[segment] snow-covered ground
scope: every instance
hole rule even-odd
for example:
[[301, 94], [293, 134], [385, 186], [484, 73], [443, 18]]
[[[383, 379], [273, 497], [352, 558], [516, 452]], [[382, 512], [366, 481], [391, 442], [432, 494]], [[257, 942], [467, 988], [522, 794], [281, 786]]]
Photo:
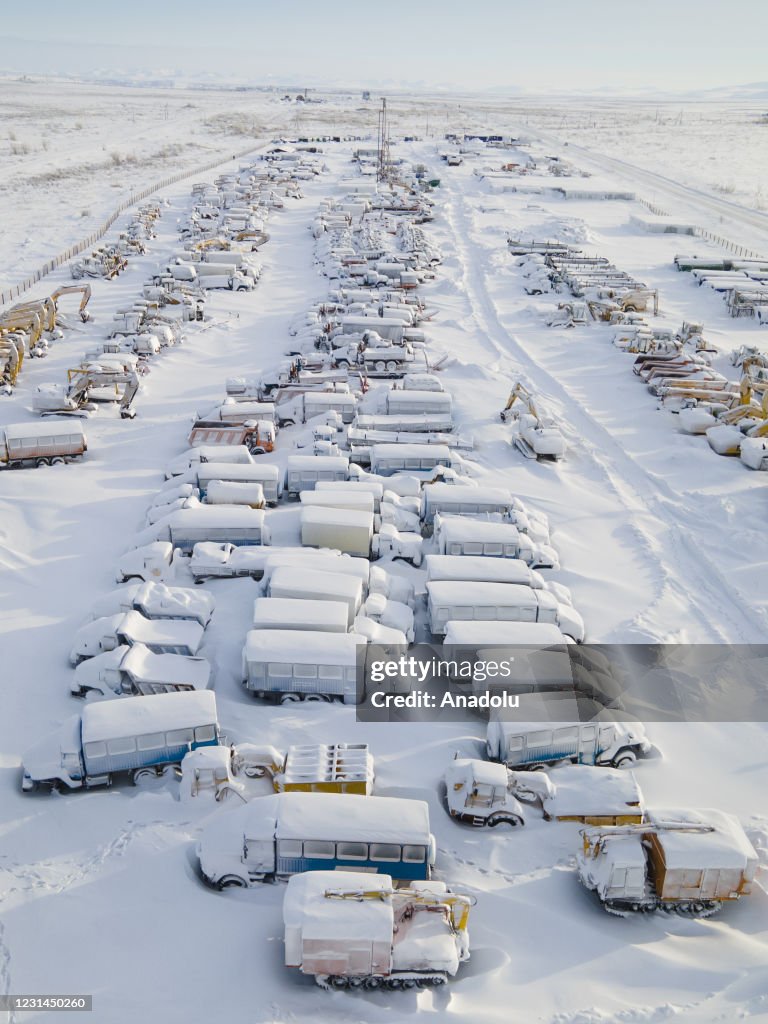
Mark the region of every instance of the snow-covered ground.
[[[327, 144], [323, 156], [329, 170], [271, 218], [262, 280], [251, 294], [213, 293], [208, 324], [190, 328], [186, 343], [155, 358], [130, 422], [104, 410], [85, 422], [90, 452], [82, 464], [0, 474], [0, 589], [3, 699], [0, 720], [0, 992], [94, 993], [94, 1012], [72, 1017], [114, 1024], [141, 1019], [177, 1022], [214, 1018], [262, 1024], [308, 1020], [389, 1023], [415, 1013], [441, 1021], [584, 1023], [768, 1019], [767, 898], [764, 889], [708, 921], [663, 916], [611, 918], [580, 888], [573, 865], [579, 826], [535, 820], [512, 834], [469, 829], [448, 819], [437, 786], [454, 750], [479, 751], [483, 724], [360, 725], [349, 707], [317, 704], [267, 707], [250, 700], [240, 684], [240, 654], [257, 586], [248, 579], [209, 583], [218, 605], [204, 645], [214, 667], [219, 717], [230, 739], [269, 743], [368, 741], [376, 759], [376, 792], [427, 799], [438, 847], [437, 876], [477, 896], [471, 919], [472, 960], [446, 989], [416, 992], [324, 993], [282, 965], [281, 884], [216, 894], [203, 886], [195, 871], [194, 840], [217, 811], [178, 802], [170, 788], [149, 792], [126, 785], [67, 796], [21, 795], [18, 770], [22, 752], [79, 707], [70, 696], [70, 639], [96, 599], [114, 586], [114, 565], [140, 527], [169, 459], [184, 449], [192, 415], [223, 397], [226, 376], [273, 367], [289, 344], [288, 323], [328, 289], [315, 267], [309, 225], [322, 197], [340, 193], [339, 178], [352, 173], [350, 144]], [[759, 644], [768, 641], [764, 478], [736, 461], [716, 456], [701, 437], [685, 436], [631, 371], [632, 357], [613, 348], [607, 325], [564, 330], [543, 326], [557, 296], [529, 297], [506, 246], [506, 233], [571, 236], [659, 290], [662, 326], [702, 320], [725, 368], [731, 347], [767, 343], [751, 321], [731, 320], [721, 300], [673, 269], [672, 257], [689, 248], [690, 239], [643, 234], [628, 221], [641, 206], [495, 193], [472, 170], [503, 161], [493, 149], [450, 169], [439, 161], [435, 139], [395, 146], [394, 155], [426, 163], [441, 180], [434, 222], [424, 228], [444, 253], [436, 281], [423, 289], [428, 306], [439, 311], [428, 329], [435, 354], [448, 354], [440, 374], [456, 405], [462, 433], [474, 436], [482, 482], [497, 482], [548, 514], [563, 569], [552, 576], [570, 587], [591, 641]], [[664, 758], [640, 764], [636, 774], [649, 805], [719, 806], [738, 815], [766, 863], [768, 855], [766, 724], [759, 723], [648, 725]], [[0, 399], [0, 423], [30, 419], [31, 394], [38, 383], [59, 380], [91, 341], [101, 340], [114, 310], [133, 301], [149, 271], [176, 245], [177, 221], [190, 207], [189, 185], [170, 188], [157, 239], [116, 281], [94, 283], [93, 321], [56, 343], [47, 359], [27, 361], [13, 397]], [[513, 382], [522, 377], [561, 424], [571, 446], [565, 461], [555, 465], [523, 460], [498, 416]], [[23, 233], [42, 257], [83, 233], [61, 212], [51, 220], [58, 241], [50, 244], [20, 205], [0, 242], [9, 281]], [[134, 145], [147, 154], [186, 135], [155, 117], [164, 100], [143, 95]], [[205, 161], [232, 139], [210, 138], [181, 100], [176, 119], [200, 148], [188, 159]], [[96, 210], [110, 208], [112, 169], [93, 177], [71, 176]], [[311, 119], [344, 126], [344, 101], [337, 100]], [[279, 538], [295, 533], [295, 508], [278, 511]], [[121, 188], [163, 176], [154, 166], [118, 183]], [[69, 278], [64, 267], [31, 294], [43, 295]], [[350, 133], [360, 131], [369, 116], [348, 105]], [[285, 430], [271, 460], [281, 463], [292, 440]], [[57, 207], [56, 192], [44, 190], [39, 214]], [[243, 108], [262, 126], [268, 115], [242, 99]], [[93, 154], [109, 135], [93, 127]], [[70, 126], [66, 151], [75, 153], [77, 127]], [[42, 174], [48, 161], [44, 149], [32, 164]], [[59, 104], [73, 111], [80, 101], [64, 95]], [[44, 1021], [51, 1015], [30, 1013], [17, 1020]]]

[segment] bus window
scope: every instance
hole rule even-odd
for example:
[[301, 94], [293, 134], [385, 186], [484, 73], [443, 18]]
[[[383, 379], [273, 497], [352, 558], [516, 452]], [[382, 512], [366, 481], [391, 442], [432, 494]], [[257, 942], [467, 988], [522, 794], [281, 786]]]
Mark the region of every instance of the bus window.
[[280, 840], [278, 844], [278, 855], [282, 858], [300, 858], [302, 855], [302, 842], [297, 840]]
[[137, 744], [138, 750], [143, 751], [148, 750], [161, 749], [165, 747], [165, 733], [154, 733], [152, 734], [146, 734], [142, 735], [137, 738]]
[[401, 851], [399, 846], [395, 844], [373, 843], [370, 846], [370, 859], [376, 861], [398, 862], [400, 859]]
[[107, 752], [106, 743], [102, 742], [91, 742], [84, 744], [85, 757], [94, 758], [98, 758], [105, 757]]
[[136, 748], [136, 743], [133, 737], [109, 740], [107, 745], [110, 755], [117, 755], [135, 752]]
[[426, 847], [418, 845], [403, 845], [402, 859], [404, 863], [423, 863], [426, 859]]
[[303, 845], [304, 847], [304, 856], [310, 858], [334, 859], [335, 854], [335, 849], [333, 841], [326, 841], [306, 840]]
[[339, 858], [359, 860], [368, 860], [368, 844], [359, 842], [339, 842], [337, 845], [337, 855]]
[[198, 727], [194, 729], [195, 742], [209, 742], [215, 739], [215, 725], [207, 725], [205, 726]]

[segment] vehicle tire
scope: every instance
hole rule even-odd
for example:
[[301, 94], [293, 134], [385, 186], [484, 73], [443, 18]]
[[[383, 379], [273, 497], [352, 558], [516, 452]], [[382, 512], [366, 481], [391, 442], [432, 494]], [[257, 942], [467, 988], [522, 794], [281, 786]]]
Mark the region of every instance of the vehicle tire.
[[299, 695], [294, 693], [283, 693], [280, 697], [280, 704], [289, 704], [298, 702], [301, 699]]
[[340, 359], [336, 361], [337, 367], [343, 369], [349, 369], [350, 364], [348, 360], [344, 359]]
[[147, 782], [158, 778], [157, 771], [153, 768], [148, 767], [135, 770], [132, 777], [133, 784], [139, 786]]
[[316, 694], [312, 693], [310, 694], [306, 694], [303, 698], [305, 702], [326, 702], [328, 699], [326, 695], [322, 694]]
[[384, 361], [380, 360], [377, 360], [374, 365], [377, 372], [384, 372], [386, 369], [386, 365]]
[[219, 890], [223, 891], [230, 888], [246, 888], [248, 884], [242, 877], [234, 875], [225, 875], [218, 880], [217, 887]]
[[64, 465], [66, 461], [63, 457], [59, 456], [51, 459], [51, 465]]
[[637, 757], [633, 750], [625, 749], [620, 751], [619, 751], [613, 760], [613, 767], [620, 769], [630, 769], [637, 763]]
[[386, 362], [386, 368], [389, 372], [393, 372], [397, 371], [398, 366], [396, 361], [391, 360]]
[[486, 824], [490, 827], [495, 827], [502, 824], [506, 824], [513, 828], [523, 824], [522, 819], [515, 815], [493, 815], [487, 819]]
[[348, 988], [349, 983], [348, 978], [341, 976], [332, 976], [329, 981], [331, 988], [339, 990]]
[[637, 306], [633, 305], [628, 305], [624, 307], [623, 311], [629, 313], [633, 313], [638, 312]]
[[50, 464], [48, 459], [44, 457], [37, 458], [35, 463], [37, 467], [47, 466]]

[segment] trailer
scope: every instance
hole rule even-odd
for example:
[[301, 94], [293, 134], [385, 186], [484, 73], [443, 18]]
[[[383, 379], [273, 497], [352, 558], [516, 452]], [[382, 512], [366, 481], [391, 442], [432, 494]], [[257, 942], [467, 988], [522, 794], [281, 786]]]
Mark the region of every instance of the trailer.
[[303, 546], [335, 549], [344, 553], [369, 558], [374, 530], [374, 515], [372, 511], [349, 508], [328, 507], [304, 503], [301, 512], [301, 540]]
[[579, 879], [587, 889], [595, 892], [606, 910], [621, 916], [634, 912], [667, 911], [690, 917], [704, 917], [712, 914], [728, 903], [751, 893], [759, 862], [757, 854], [736, 817], [714, 809], [694, 810], [650, 810], [644, 824], [584, 829], [581, 849], [576, 853]]
[[220, 741], [215, 699], [212, 691], [205, 690], [197, 692], [171, 693], [135, 697], [130, 700], [96, 702], [85, 706], [80, 714], [68, 718], [57, 731], [23, 755], [22, 790], [28, 792], [45, 785], [53, 789], [78, 789], [111, 784], [116, 776], [129, 775], [137, 785], [170, 769], [174, 774], [186, 753], [201, 746], [218, 745]]
[[82, 457], [87, 450], [87, 441], [81, 426], [72, 420], [56, 420], [46, 419], [44, 423], [36, 422], [0, 426], [0, 467], [14, 468], [34, 465], [38, 467], [63, 464]]
[[134, 610], [140, 612], [146, 619], [163, 619], [195, 621], [205, 628], [210, 621], [215, 605], [214, 597], [187, 588], [167, 586], [160, 582], [150, 581], [142, 583], [134, 583], [114, 590], [96, 602], [91, 609], [91, 619], [119, 614]]
[[386, 874], [404, 881], [429, 879], [435, 859], [435, 841], [430, 831], [428, 805], [423, 801], [400, 798], [328, 793], [294, 793], [288, 792], [261, 797], [220, 814], [203, 831], [197, 850], [201, 873], [209, 884], [220, 889], [245, 887], [276, 877], [288, 877], [300, 872], [333, 871], [340, 880], [346, 871], [364, 871], [369, 880], [377, 874]]
[[367, 744], [361, 743], [310, 744], [292, 745], [284, 756], [272, 746], [263, 747], [248, 743], [233, 747], [233, 763], [237, 772], [242, 772], [249, 777], [268, 775], [276, 792], [301, 792], [370, 795], [374, 785], [374, 761]]
[[323, 989], [408, 989], [442, 985], [457, 973], [461, 964], [469, 959], [468, 919], [471, 897], [453, 894], [443, 882], [413, 882], [406, 888], [397, 888], [390, 874], [372, 875], [352, 870], [341, 875], [327, 870], [293, 876], [289, 881], [283, 905], [286, 965], [314, 977], [317, 984]]
[[148, 695], [167, 692], [208, 689], [211, 681], [211, 666], [205, 658], [170, 654], [155, 654], [142, 643], [131, 646], [121, 645], [112, 650], [88, 659], [77, 666], [70, 689], [72, 696], [81, 697], [97, 694], [103, 697]]

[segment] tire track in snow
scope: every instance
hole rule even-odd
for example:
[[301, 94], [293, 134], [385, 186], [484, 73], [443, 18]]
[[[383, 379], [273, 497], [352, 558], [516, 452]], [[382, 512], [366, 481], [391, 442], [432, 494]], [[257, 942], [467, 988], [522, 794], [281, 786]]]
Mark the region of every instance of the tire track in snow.
[[[481, 329], [488, 347], [499, 357], [493, 369], [507, 375], [505, 364], [512, 356], [517, 366], [528, 371], [533, 379], [545, 381], [549, 389], [569, 411], [569, 421], [579, 435], [579, 446], [586, 454], [627, 512], [634, 532], [647, 556], [651, 558], [659, 575], [658, 593], [654, 602], [633, 621], [638, 624], [651, 618], [668, 597], [690, 608], [704, 629], [708, 641], [722, 643], [764, 643], [768, 635], [768, 619], [750, 607], [693, 539], [696, 519], [685, 511], [679, 495], [639, 464], [566, 387], [532, 358], [518, 341], [503, 325], [486, 284], [482, 261], [472, 260], [465, 199], [448, 186], [449, 199], [443, 208], [455, 239], [455, 251], [461, 270], [463, 286], [475, 320]], [[662, 531], [652, 531], [640, 521], [650, 514], [663, 526]], [[712, 615], [711, 608], [718, 609], [717, 618]]]
[[[0, 995], [6, 996], [10, 994], [11, 990], [11, 953], [5, 935], [5, 926], [0, 920]], [[13, 1010], [8, 1011], [8, 1024], [15, 1024], [16, 1016]]]

